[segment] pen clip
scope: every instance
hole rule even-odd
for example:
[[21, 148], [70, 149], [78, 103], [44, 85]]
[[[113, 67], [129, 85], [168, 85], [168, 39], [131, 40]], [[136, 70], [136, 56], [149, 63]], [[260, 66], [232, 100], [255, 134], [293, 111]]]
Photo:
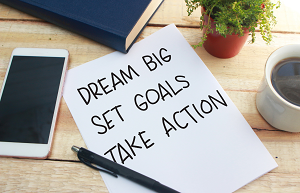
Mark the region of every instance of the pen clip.
[[103, 168], [102, 168], [99, 166], [95, 164], [97, 166], [92, 165], [92, 163], [87, 161], [83, 158], [82, 158], [79, 156], [78, 155], [79, 160], [86, 165], [94, 169], [104, 172], [113, 176], [117, 178], [118, 177], [117, 174], [109, 170], [107, 170]]

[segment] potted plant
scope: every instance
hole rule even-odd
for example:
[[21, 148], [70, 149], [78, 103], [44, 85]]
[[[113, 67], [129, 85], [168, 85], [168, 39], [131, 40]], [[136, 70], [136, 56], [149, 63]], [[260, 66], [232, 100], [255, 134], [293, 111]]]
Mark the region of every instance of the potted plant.
[[279, 8], [281, 2], [273, 3], [269, 0], [185, 0], [189, 17], [197, 8], [201, 7], [202, 14], [200, 18], [200, 29], [203, 30], [203, 36], [199, 44], [192, 46], [195, 48], [203, 45], [206, 50], [212, 55], [221, 58], [229, 58], [237, 55], [250, 35], [251, 37], [250, 43], [255, 43], [255, 30], [258, 29], [264, 41], [268, 44], [271, 42], [272, 38], [271, 29], [276, 23], [276, 18], [273, 14], [273, 8]]

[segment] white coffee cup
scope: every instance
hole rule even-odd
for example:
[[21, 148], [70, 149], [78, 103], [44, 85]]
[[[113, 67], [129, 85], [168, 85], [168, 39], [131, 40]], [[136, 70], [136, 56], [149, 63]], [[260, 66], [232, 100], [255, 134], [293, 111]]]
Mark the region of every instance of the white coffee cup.
[[280, 48], [276, 50], [271, 54], [267, 60], [265, 67], [265, 71], [264, 76], [258, 91], [256, 98], [256, 105], [258, 110], [263, 117], [269, 124], [278, 129], [291, 132], [300, 132], [300, 106], [290, 103], [277, 93], [272, 84], [271, 77], [272, 71], [275, 66], [279, 62], [284, 59], [296, 57], [300, 58], [300, 44], [293, 45], [287, 45]]

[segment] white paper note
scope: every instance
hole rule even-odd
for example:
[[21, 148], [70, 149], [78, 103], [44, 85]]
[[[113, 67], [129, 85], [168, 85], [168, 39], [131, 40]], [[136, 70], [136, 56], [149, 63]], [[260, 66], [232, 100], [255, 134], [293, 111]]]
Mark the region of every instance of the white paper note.
[[[134, 45], [128, 54], [116, 52], [84, 64], [68, 71], [63, 95], [66, 102], [89, 150], [139, 172], [181, 192], [232, 192], [275, 168], [277, 164], [227, 95], [199, 57], [173, 24], [160, 30]], [[116, 178], [102, 172], [101, 174], [110, 192], [152, 192], [147, 189], [122, 177]]]

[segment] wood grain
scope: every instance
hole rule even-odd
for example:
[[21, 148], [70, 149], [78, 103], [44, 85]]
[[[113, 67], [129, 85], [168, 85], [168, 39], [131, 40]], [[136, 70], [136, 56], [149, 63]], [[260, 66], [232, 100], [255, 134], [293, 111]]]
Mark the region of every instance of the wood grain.
[[[210, 55], [201, 47], [195, 50], [218, 81], [253, 129], [256, 134], [262, 141], [267, 149], [277, 162], [279, 167], [238, 190], [237, 192], [300, 192], [300, 133], [292, 133], [281, 131], [271, 126], [261, 117], [256, 108], [255, 103], [256, 93], [263, 75], [265, 62], [270, 54], [276, 49], [287, 44], [300, 43], [300, 35], [299, 14], [283, 4], [280, 9], [275, 11], [278, 21], [277, 25], [273, 30], [274, 40], [268, 47], [262, 40], [258, 33], [255, 44], [246, 44], [236, 57], [229, 59], [219, 59]], [[6, 158], [0, 158], [0, 192], [99, 192], [103, 193], [108, 191], [99, 173], [79, 163], [77, 157], [70, 149], [72, 145], [85, 146], [84, 142], [73, 118], [63, 98], [62, 98], [60, 106], [51, 154], [47, 160], [37, 160]], [[17, 47], [64, 48], [70, 51], [70, 60], [69, 69], [73, 68], [82, 64], [110, 53], [115, 50], [36, 18], [28, 15], [4, 5], [0, 4], [0, 86], [2, 84], [12, 50]], [[198, 26], [200, 13], [198, 12], [189, 17], [187, 15], [184, 0], [165, 0], [161, 7], [144, 30], [138, 40], [142, 40], [170, 23], [175, 23], [182, 34], [191, 45], [198, 43], [202, 34]]]
[[8, 158], [0, 158], [0, 191], [3, 192], [96, 192], [107, 193], [108, 191], [98, 171], [89, 168], [83, 164], [76, 162], [66, 162], [58, 161], [38, 160], [16, 159]]
[[[93, 170], [82, 164], [77, 162], [65, 162], [59, 161], [37, 160], [15, 159], [9, 158], [0, 158], [0, 192], [47, 192], [51, 191], [56, 192], [92, 192], [107, 193], [108, 191], [98, 171]], [[300, 176], [299, 172], [292, 172], [290, 171], [286, 173], [270, 172], [241, 188], [237, 192], [241, 193], [271, 192], [285, 192], [294, 193], [299, 192], [300, 186]]]

